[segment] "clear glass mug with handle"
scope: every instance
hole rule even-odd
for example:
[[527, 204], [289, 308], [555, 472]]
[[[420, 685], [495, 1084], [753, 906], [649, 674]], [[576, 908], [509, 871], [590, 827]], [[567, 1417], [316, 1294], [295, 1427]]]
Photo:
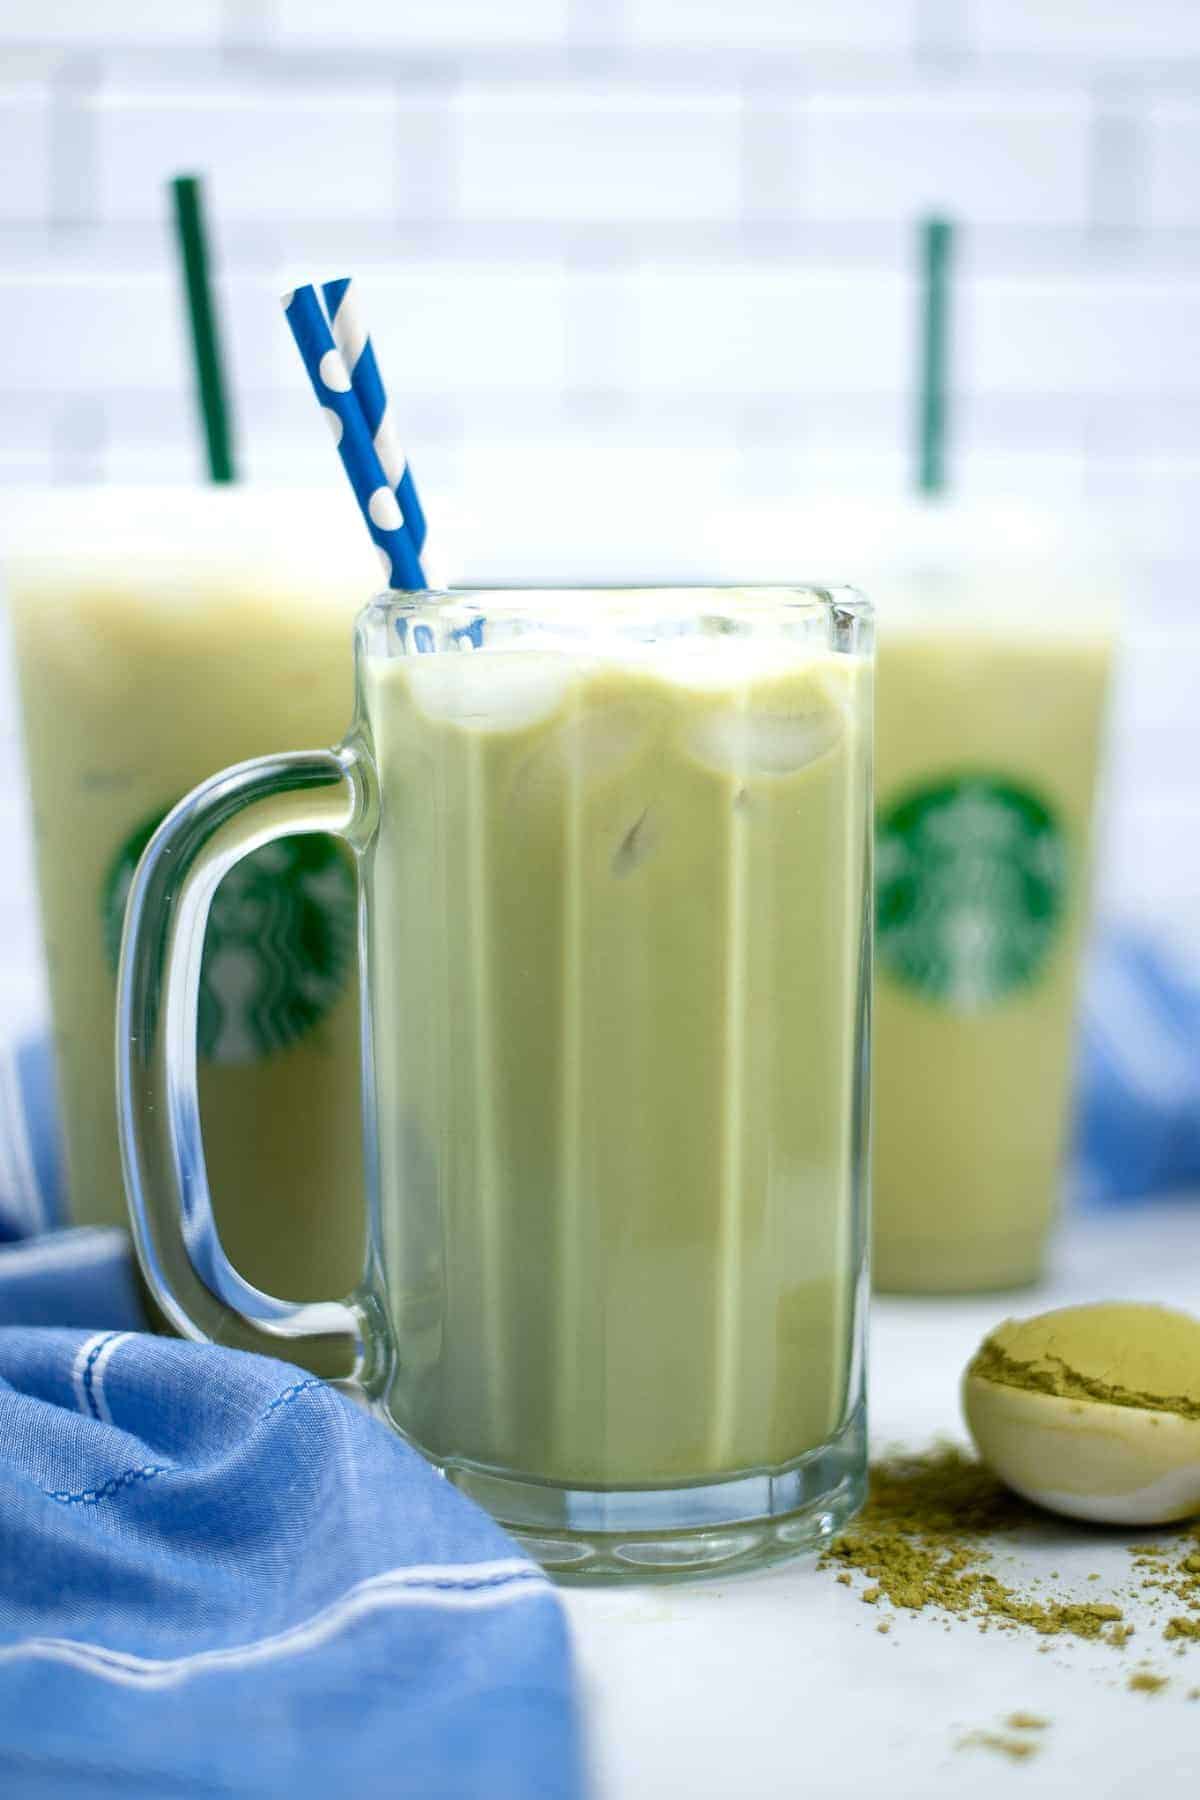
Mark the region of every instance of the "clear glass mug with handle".
[[[811, 1548], [855, 1510], [863, 1490], [872, 624], [869, 605], [851, 590], [777, 589], [477, 591], [380, 597], [357, 621], [357, 716], [341, 747], [258, 759], [217, 775], [174, 809], [146, 850], [128, 900], [118, 1008], [118, 1095], [125, 1174], [142, 1268], [166, 1317], [180, 1332], [279, 1356], [356, 1384], [388, 1422], [563, 1576], [642, 1579], [741, 1566]], [[196, 1095], [198, 972], [207, 911], [217, 884], [239, 859], [294, 832], [340, 833], [359, 858], [370, 1245], [362, 1282], [350, 1297], [297, 1306], [261, 1294], [230, 1267], [213, 1230]]]

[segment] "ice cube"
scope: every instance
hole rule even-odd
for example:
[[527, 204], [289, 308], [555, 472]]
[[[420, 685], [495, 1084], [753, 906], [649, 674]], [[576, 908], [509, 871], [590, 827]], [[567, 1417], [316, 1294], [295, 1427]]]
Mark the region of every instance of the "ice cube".
[[561, 706], [572, 676], [568, 660], [550, 655], [459, 652], [411, 657], [405, 664], [406, 677], [414, 702], [428, 716], [482, 732], [516, 732], [552, 718]]
[[570, 710], [542, 739], [523, 764], [516, 779], [517, 796], [560, 796], [572, 785], [584, 787], [610, 780], [621, 773], [640, 753], [654, 728], [656, 714], [653, 705], [622, 701]]
[[787, 709], [744, 709], [734, 704], [705, 710], [691, 725], [688, 735], [689, 749], [708, 768], [745, 779], [758, 775], [783, 776], [794, 773], [830, 750], [842, 734], [842, 719], [836, 706], [812, 698], [809, 704]]

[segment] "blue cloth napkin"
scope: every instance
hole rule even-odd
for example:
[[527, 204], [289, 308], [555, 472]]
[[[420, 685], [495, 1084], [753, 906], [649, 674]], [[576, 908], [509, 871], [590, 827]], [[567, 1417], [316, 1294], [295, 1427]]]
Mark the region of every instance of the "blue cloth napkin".
[[0, 1245], [0, 1327], [18, 1325], [142, 1331], [148, 1325], [135, 1278], [129, 1235], [119, 1228], [81, 1228], [57, 1231], [19, 1243]]
[[1149, 936], [1129, 929], [1108, 931], [1099, 941], [1090, 960], [1082, 999], [1075, 1141], [1075, 1186], [1084, 1202], [1113, 1204], [1200, 1187], [1200, 979], [1183, 958]]
[[288, 1795], [293, 1800], [342, 1794], [566, 1800], [580, 1787], [568, 1648], [559, 1600], [543, 1573], [420, 1458], [338, 1392], [276, 1361], [136, 1333], [8, 1326], [0, 1335], [0, 1792], [28, 1800], [46, 1796]]
[[[584, 1787], [570, 1653], [561, 1603], [550, 1583], [489, 1518], [348, 1397], [278, 1361], [146, 1334], [125, 1232], [82, 1228], [0, 1245], [0, 1793], [16, 1800], [225, 1796], [412, 1796], [416, 1800], [574, 1800]], [[53, 1166], [36, 1136], [49, 1117], [33, 1058], [8, 1056], [0, 1070], [0, 1163], [10, 1232], [58, 1216]]]
[[57, 1128], [52, 1047], [48, 1037], [35, 1037], [13, 1043], [0, 1043], [0, 1243], [45, 1231], [65, 1223], [65, 1196], [59, 1134]]

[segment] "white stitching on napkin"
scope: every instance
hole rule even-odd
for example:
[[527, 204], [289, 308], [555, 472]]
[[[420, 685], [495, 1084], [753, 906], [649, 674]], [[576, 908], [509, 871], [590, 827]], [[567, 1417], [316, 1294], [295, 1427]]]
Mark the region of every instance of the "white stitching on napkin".
[[521, 1559], [512, 1558], [469, 1565], [432, 1565], [393, 1569], [363, 1581], [309, 1619], [274, 1635], [244, 1644], [173, 1659], [153, 1659], [81, 1641], [59, 1638], [32, 1638], [0, 1648], [0, 1663], [30, 1657], [62, 1662], [127, 1687], [153, 1689], [176, 1685], [197, 1674], [241, 1667], [303, 1652], [334, 1638], [349, 1624], [378, 1611], [406, 1606], [456, 1610], [481, 1609], [554, 1592], [542, 1569]]
[[82, 1342], [73, 1361], [70, 1377], [77, 1411], [87, 1416], [94, 1416], [86, 1385], [89, 1363], [99, 1345], [103, 1344], [112, 1333], [101, 1332], [93, 1334]]
[[104, 1386], [105, 1373], [116, 1349], [131, 1337], [132, 1333], [122, 1332], [110, 1338], [101, 1351], [92, 1368], [91, 1389], [93, 1402], [98, 1416], [104, 1423], [113, 1424], [113, 1420]]
[[104, 1373], [115, 1350], [134, 1334], [127, 1332], [102, 1332], [91, 1335], [80, 1347], [72, 1365], [71, 1378], [78, 1411], [111, 1425], [113, 1421], [103, 1386]]

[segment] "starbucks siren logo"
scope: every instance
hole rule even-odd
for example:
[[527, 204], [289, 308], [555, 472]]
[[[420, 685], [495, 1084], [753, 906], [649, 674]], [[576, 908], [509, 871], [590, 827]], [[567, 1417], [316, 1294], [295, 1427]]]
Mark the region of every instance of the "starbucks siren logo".
[[[221, 1064], [249, 1063], [291, 1045], [316, 1025], [340, 996], [353, 964], [356, 938], [356, 883], [343, 849], [326, 835], [306, 835], [272, 842], [235, 865], [219, 886], [210, 911], [205, 940], [199, 999], [198, 1046], [204, 1060]], [[103, 893], [104, 936], [110, 963], [116, 969], [127, 900], [136, 864], [165, 813], [144, 822], [125, 842], [110, 867]]]
[[1068, 848], [1062, 826], [1052, 809], [1034, 793], [1010, 783], [983, 776], [963, 776], [911, 791], [882, 811], [877, 821], [877, 954], [880, 967], [905, 985], [957, 1012], [979, 1012], [1036, 979], [1062, 927], [1068, 900]]

